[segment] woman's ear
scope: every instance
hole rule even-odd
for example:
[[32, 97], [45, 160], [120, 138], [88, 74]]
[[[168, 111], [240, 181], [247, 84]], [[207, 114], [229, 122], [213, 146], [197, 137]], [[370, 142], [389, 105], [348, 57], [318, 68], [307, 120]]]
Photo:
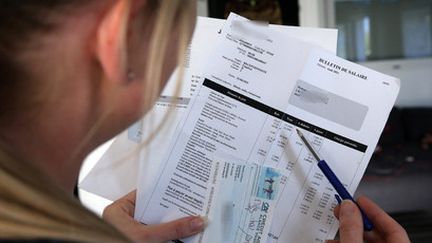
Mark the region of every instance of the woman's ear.
[[127, 42], [128, 24], [130, 12], [130, 0], [116, 0], [114, 4], [110, 8], [102, 18], [97, 29], [96, 54], [103, 70], [109, 81], [118, 82], [125, 82], [127, 79], [128, 60], [127, 51]]

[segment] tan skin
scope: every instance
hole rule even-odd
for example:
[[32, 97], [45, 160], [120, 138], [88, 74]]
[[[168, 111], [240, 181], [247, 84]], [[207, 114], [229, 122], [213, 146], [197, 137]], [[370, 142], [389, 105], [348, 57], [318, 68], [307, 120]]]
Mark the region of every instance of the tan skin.
[[[90, 11], [85, 11], [77, 17], [71, 17], [61, 23], [62, 27], [53, 34], [41, 37], [38, 47], [21, 54], [21, 58], [30, 69], [31, 76], [48, 87], [52, 87], [47, 98], [36, 114], [29, 117], [16, 117], [13, 125], [1, 129], [1, 135], [13, 149], [25, 159], [33, 162], [43, 170], [59, 185], [66, 191], [72, 192], [78, 176], [80, 167], [85, 156], [99, 145], [119, 133], [143, 115], [151, 106], [141, 106], [144, 95], [145, 74], [140, 70], [145, 66], [150, 34], [154, 21], [154, 16], [138, 14], [142, 12], [148, 13], [147, 0], [107, 0], [98, 2]], [[182, 238], [201, 232], [207, 223], [201, 217], [189, 217], [159, 225], [146, 226], [134, 221], [133, 216], [135, 205], [135, 192], [131, 192], [105, 209], [103, 217], [135, 242], [164, 242], [174, 239]], [[358, 221], [344, 221], [343, 207], [335, 214], [340, 217], [342, 242], [354, 242], [350, 238], [362, 239], [362, 229], [355, 211], [349, 212]], [[370, 212], [375, 223], [383, 221], [382, 232], [377, 231], [376, 235], [386, 234], [386, 227], [390, 227], [390, 235], [405, 236], [404, 232], [395, 226], [395, 222], [388, 220], [388, 216], [372, 206], [366, 201], [364, 204], [366, 213]], [[178, 34], [174, 28], [171, 33], [167, 56], [175, 57]], [[164, 65], [161, 81], [167, 80], [175, 65], [176, 58], [169, 58]], [[110, 111], [104, 122], [100, 123], [96, 133], [83, 144], [83, 140], [100, 116]], [[131, 81], [127, 80], [128, 69], [134, 70], [137, 78]], [[372, 241], [376, 242], [391, 242], [389, 241]], [[397, 230], [392, 232], [394, 226]], [[76, 148], [80, 148], [78, 154]]]
[[339, 242], [346, 243], [361, 243], [365, 242], [370, 243], [409, 243], [410, 241], [405, 230], [393, 219], [371, 200], [364, 196], [360, 196], [357, 201], [358, 204], [369, 218], [370, 218], [374, 226], [373, 230], [369, 232], [363, 232], [363, 224], [361, 214], [357, 206], [351, 200], [344, 200], [341, 205], [337, 206], [334, 211], [335, 215], [339, 220], [340, 226], [339, 230], [340, 240], [328, 240], [327, 243], [335, 243]]

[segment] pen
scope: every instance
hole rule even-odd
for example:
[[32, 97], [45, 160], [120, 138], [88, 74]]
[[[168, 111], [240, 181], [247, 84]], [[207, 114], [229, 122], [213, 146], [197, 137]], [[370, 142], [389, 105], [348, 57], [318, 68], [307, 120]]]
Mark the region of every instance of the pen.
[[303, 135], [299, 129], [296, 129], [299, 136], [310, 152], [317, 161], [318, 162], [318, 166], [329, 181], [331, 185], [332, 185], [339, 195], [334, 195], [339, 203], [341, 202], [340, 198], [345, 199], [351, 200], [356, 204], [360, 211], [363, 219], [364, 230], [371, 231], [373, 227], [373, 225], [370, 220], [363, 211], [346, 189], [331, 169], [324, 160], [319, 158], [319, 157], [312, 147]]

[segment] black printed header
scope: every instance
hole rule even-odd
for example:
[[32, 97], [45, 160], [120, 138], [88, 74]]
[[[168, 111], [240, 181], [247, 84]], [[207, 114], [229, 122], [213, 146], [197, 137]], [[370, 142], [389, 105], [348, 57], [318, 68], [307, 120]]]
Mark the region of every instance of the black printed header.
[[208, 79], [205, 79], [203, 84], [204, 86], [229, 97], [263, 112], [298, 127], [333, 141], [353, 149], [357, 150], [361, 152], [366, 152], [367, 146], [365, 145], [345, 137], [339, 135], [324, 129], [302, 120], [278, 110], [257, 101], [225, 87], [214, 82]]

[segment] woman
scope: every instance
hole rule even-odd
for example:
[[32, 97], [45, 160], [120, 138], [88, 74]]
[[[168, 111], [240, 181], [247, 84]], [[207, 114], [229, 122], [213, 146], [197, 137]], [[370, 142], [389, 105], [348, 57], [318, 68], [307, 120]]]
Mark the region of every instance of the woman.
[[[123, 130], [140, 117], [151, 107], [176, 64], [181, 63], [183, 53], [191, 35], [195, 18], [195, 2], [191, 0], [0, 0], [0, 71], [1, 75], [0, 96], [0, 240], [99, 242], [163, 242], [196, 234], [205, 228], [206, 220], [200, 217], [189, 217], [161, 225], [145, 226], [134, 221], [135, 193], [131, 193], [109, 206], [104, 213], [106, 223], [83, 208], [71, 196], [83, 159], [94, 148]], [[342, 222], [341, 233], [344, 226], [352, 234], [354, 227], [358, 232], [352, 236], [361, 239], [361, 230], [355, 208], [348, 212], [358, 221], [344, 223], [345, 207], [343, 203], [338, 214]], [[377, 214], [377, 220], [387, 215]]]
[[[0, 238], [29, 239], [49, 239], [102, 242], [107, 241], [128, 241], [126, 237], [82, 208], [71, 196], [84, 157], [99, 144], [118, 133], [140, 117], [150, 108], [183, 51], [191, 35], [195, 18], [195, 1], [173, 0], [162, 1], [150, 0], [131, 1], [125, 0], [26, 0], [22, 1], [0, 0], [0, 67], [1, 79], [0, 98], [1, 147], [0, 178]], [[131, 216], [125, 217], [118, 216], [115, 210], [107, 210], [105, 216], [132, 240], [160, 242], [183, 237], [199, 232], [206, 223], [199, 217], [191, 217], [163, 225], [146, 227], [134, 222]], [[118, 208], [133, 214], [127, 203]]]

